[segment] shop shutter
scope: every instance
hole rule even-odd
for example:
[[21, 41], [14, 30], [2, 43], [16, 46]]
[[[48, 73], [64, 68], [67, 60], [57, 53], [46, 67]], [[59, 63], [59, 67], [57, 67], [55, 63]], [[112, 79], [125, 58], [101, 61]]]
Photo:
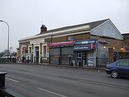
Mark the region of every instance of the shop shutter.
[[67, 55], [72, 54], [73, 54], [73, 47], [65, 47], [67, 48], [62, 48], [62, 55], [64, 55], [69, 54]]
[[73, 54], [73, 47], [68, 47], [66, 48], [62, 48], [62, 54], [61, 63], [64, 64], [69, 64], [70, 62], [70, 56], [74, 55]]
[[50, 50], [50, 63], [53, 64], [59, 64], [60, 52], [60, 48], [53, 48], [51, 49]]
[[50, 50], [50, 55], [58, 55], [59, 57], [60, 53], [60, 48], [53, 48], [51, 49]]

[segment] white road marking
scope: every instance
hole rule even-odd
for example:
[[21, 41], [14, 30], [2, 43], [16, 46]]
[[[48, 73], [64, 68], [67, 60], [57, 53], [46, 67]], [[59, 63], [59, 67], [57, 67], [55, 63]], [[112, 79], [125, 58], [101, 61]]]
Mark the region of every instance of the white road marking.
[[14, 82], [20, 82], [20, 81], [10, 78], [7, 77], [6, 79], [10, 80]]
[[60, 97], [67, 97], [67, 96], [54, 92], [50, 91], [46, 89], [41, 88], [37, 88], [42, 91], [43, 91], [56, 95]]

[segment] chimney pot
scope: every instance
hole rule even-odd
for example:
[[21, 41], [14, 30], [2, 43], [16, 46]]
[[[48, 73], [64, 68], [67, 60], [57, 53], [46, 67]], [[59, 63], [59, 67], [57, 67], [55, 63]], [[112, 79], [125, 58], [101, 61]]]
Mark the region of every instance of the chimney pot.
[[40, 29], [41, 29], [40, 34], [42, 34], [47, 31], [47, 27], [44, 25], [42, 25]]

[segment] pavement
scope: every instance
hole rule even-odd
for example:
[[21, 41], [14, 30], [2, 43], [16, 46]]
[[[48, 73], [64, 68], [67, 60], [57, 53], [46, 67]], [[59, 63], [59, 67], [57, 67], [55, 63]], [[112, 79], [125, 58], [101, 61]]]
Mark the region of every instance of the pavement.
[[5, 90], [13, 94], [17, 97], [129, 97], [129, 79], [124, 78], [114, 79], [113, 79], [110, 77], [104, 72], [100, 72], [84, 69], [65, 68], [61, 67], [49, 66], [33, 65], [15, 64], [0, 64], [0, 70], [1, 72], [5, 72], [9, 73], [6, 76], [6, 88]]
[[19, 63], [17, 64], [26, 65], [35, 65], [46, 66], [50, 66], [57, 67], [66, 68], [79, 69], [88, 70], [93, 71], [91, 70], [95, 71], [93, 70], [98, 71], [105, 71], [105, 67], [97, 67], [99, 68], [95, 67], [90, 66], [92, 67], [88, 66], [90, 67], [84, 66], [86, 67], [78, 66], [73, 66], [67, 65], [57, 64], [59, 65], [55, 64], [51, 64], [45, 63], [40, 64], [36, 63]]

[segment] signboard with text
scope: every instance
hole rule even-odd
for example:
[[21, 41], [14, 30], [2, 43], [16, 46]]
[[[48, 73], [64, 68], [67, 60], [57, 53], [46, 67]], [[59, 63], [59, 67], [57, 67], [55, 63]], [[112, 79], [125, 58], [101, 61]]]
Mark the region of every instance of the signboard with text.
[[91, 45], [89, 44], [85, 45], [87, 44], [83, 45], [75, 45], [74, 47], [74, 51], [82, 51], [87, 50], [91, 50]]

